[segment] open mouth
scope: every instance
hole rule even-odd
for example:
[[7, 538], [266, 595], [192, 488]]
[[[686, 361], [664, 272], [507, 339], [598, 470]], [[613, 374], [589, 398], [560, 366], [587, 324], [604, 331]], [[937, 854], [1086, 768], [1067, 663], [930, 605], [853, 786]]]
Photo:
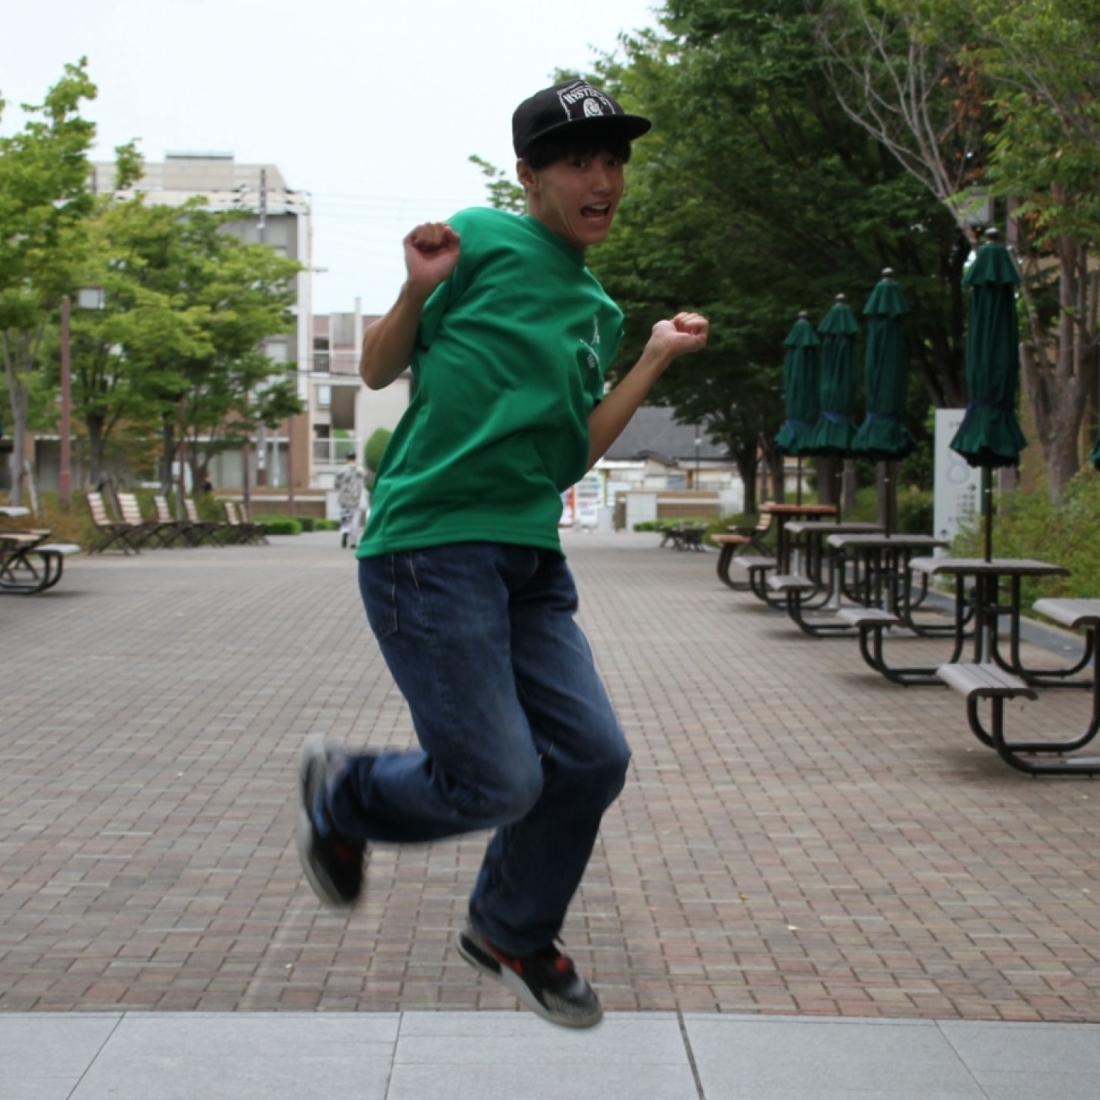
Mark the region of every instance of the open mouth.
[[590, 204], [581, 208], [581, 214], [584, 218], [596, 220], [602, 219], [608, 217], [611, 211], [611, 207], [608, 202], [603, 204]]

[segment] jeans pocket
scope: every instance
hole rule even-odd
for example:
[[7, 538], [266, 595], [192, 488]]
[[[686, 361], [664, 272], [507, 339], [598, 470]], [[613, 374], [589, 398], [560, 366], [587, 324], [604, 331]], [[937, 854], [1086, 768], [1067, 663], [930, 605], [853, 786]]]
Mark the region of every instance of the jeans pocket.
[[397, 608], [397, 572], [396, 555], [390, 554], [360, 560], [359, 578], [360, 590], [369, 624], [378, 641], [382, 641], [396, 633], [399, 627]]

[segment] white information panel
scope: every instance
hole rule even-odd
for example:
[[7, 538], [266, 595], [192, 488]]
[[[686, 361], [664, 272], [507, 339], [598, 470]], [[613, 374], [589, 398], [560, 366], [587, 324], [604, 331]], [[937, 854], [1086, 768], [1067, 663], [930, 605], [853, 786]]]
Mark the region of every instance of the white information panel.
[[936, 409], [935, 420], [934, 484], [934, 533], [936, 537], [948, 540], [953, 539], [964, 522], [972, 522], [980, 508], [980, 469], [968, 465], [964, 459], [950, 448], [950, 443], [962, 423], [965, 413], [965, 409]]

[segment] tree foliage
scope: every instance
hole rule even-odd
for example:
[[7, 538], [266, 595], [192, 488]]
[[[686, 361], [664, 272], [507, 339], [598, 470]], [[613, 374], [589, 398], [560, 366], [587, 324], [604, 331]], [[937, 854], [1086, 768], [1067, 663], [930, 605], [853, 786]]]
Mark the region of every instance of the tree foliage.
[[1024, 376], [1053, 496], [1060, 495], [1081, 463], [1081, 423], [1097, 374], [1100, 274], [1090, 269], [1100, 225], [1100, 0], [975, 0], [963, 6], [948, 0], [831, 0], [817, 29], [827, 53], [831, 86], [852, 117], [883, 143], [961, 221], [965, 221], [966, 187], [977, 182], [991, 189], [1010, 213], [1012, 236], [1018, 238], [1024, 277], [1022, 292], [1028, 336], [1023, 345]]
[[95, 134], [94, 124], [79, 114], [84, 103], [97, 95], [83, 59], [76, 65], [66, 65], [62, 78], [50, 89], [41, 105], [22, 105], [29, 117], [20, 132], [0, 139], [0, 300], [0, 340], [12, 417], [12, 503], [21, 504], [25, 431], [27, 427], [28, 395], [48, 325], [56, 319], [63, 297], [71, 292], [88, 247], [83, 228], [93, 200], [86, 187], [89, 173], [87, 153]]
[[91, 478], [100, 479], [112, 440], [132, 458], [161, 436], [162, 478], [167, 483], [180, 441], [185, 439], [195, 478], [217, 451], [246, 442], [258, 423], [273, 427], [303, 407], [284, 368], [261, 352], [265, 339], [293, 330], [293, 279], [300, 265], [261, 245], [244, 245], [233, 232], [232, 217], [203, 211], [200, 199], [181, 207], [159, 206], [121, 194], [140, 176], [142, 163], [133, 144], [117, 149], [117, 194], [92, 196], [88, 155], [95, 125], [80, 116], [81, 104], [96, 95], [83, 61], [69, 67], [40, 107], [26, 108], [32, 117], [21, 133], [0, 141], [0, 327], [14, 435], [13, 500], [19, 501], [24, 432], [33, 400], [55, 413], [59, 380], [60, 337], [56, 327], [62, 298], [90, 285], [104, 290], [105, 309], [72, 312], [72, 407], [86, 434]]
[[636, 143], [625, 197], [611, 241], [592, 253], [591, 265], [628, 314], [628, 357], [639, 350], [654, 319], [688, 307], [707, 314], [713, 327], [709, 349], [668, 372], [653, 397], [674, 407], [681, 422], [704, 422], [712, 439], [729, 446], [749, 487], [758, 441], [772, 438], [781, 418], [782, 339], [801, 308], [817, 323], [840, 291], [847, 294], [857, 313], [885, 267], [894, 268], [913, 309], [910, 324], [914, 374], [924, 385], [914, 396], [913, 431], [920, 433], [927, 403], [951, 404], [962, 392], [962, 300], [958, 282], [968, 250], [950, 218], [866, 131], [851, 121], [828, 89], [815, 36], [815, 16], [794, 0], [761, 7], [747, 0], [668, 0], [661, 16], [661, 30], [627, 40], [625, 60], [605, 62], [598, 77], [654, 122], [654, 131]]

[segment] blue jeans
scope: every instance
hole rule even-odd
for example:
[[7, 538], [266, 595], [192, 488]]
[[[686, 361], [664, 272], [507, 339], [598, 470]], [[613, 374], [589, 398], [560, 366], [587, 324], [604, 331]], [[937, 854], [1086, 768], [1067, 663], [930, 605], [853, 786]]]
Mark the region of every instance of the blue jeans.
[[332, 784], [325, 807], [336, 830], [354, 842], [423, 842], [483, 829], [495, 829], [470, 901], [470, 919], [475, 929], [509, 953], [526, 954], [549, 945], [557, 935], [590, 856], [602, 815], [623, 788], [630, 753], [584, 636], [574, 619], [578, 595], [564, 558], [551, 551], [478, 541], [373, 557], [360, 561], [360, 587], [368, 618], [390, 670], [409, 705], [421, 751], [355, 755]]

